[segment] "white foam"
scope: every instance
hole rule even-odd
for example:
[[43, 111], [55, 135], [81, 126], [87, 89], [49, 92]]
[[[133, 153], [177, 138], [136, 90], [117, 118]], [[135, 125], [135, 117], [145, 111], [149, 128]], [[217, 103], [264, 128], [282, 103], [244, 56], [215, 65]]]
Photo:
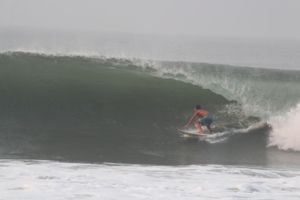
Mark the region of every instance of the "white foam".
[[300, 102], [296, 107], [292, 109], [284, 115], [280, 116], [273, 117], [270, 121], [271, 125], [272, 123], [273, 130], [271, 133], [269, 141], [269, 146], [276, 146], [281, 149], [286, 150], [290, 149], [300, 151]]
[[133, 165], [111, 164], [91, 164], [65, 163], [46, 161], [28, 161], [0, 160], [0, 199], [19, 200], [38, 200], [42, 199], [46, 200], [67, 199], [120, 199], [127, 200], [154, 199], [158, 200], [163, 199], [186, 199], [190, 200], [195, 199], [267, 199], [284, 199], [300, 199], [300, 172], [274, 169], [258, 169], [246, 167], [220, 166], [213, 165], [207, 166], [153, 166]]

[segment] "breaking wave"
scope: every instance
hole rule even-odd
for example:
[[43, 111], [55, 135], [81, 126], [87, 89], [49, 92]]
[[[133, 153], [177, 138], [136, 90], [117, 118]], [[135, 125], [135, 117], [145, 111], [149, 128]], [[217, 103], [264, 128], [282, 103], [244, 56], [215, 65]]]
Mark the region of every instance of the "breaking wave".
[[[191, 113], [193, 105], [200, 103], [214, 115], [216, 127], [219, 131], [219, 137], [215, 139], [211, 137], [205, 141], [212, 145], [219, 144], [219, 148], [228, 148], [237, 144], [247, 152], [255, 147], [255, 151], [263, 151], [267, 145], [287, 149], [300, 150], [298, 135], [300, 128], [297, 122], [299, 116], [300, 88], [300, 72], [269, 69], [262, 69], [202, 63], [159, 61], [96, 57], [49, 55], [15, 52], [7, 52], [0, 55], [1, 127], [1, 155], [42, 158], [93, 160], [137, 162], [135, 157], [146, 162], [189, 163], [199, 162], [198, 157], [187, 157], [176, 151], [180, 139], [176, 133], [176, 128], [180, 127]], [[241, 160], [248, 158], [245, 154], [234, 159]], [[266, 123], [273, 127], [270, 133]], [[241, 133], [246, 133], [244, 137], [240, 137]], [[125, 159], [124, 154], [128, 155]]]

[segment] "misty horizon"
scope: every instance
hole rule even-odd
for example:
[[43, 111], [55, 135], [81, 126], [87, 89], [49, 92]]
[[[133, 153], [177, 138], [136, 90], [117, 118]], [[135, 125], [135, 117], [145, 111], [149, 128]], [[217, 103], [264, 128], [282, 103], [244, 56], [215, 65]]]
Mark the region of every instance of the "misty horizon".
[[176, 0], [156, 1], [133, 0], [127, 1], [109, 1], [105, 0], [99, 1], [92, 0], [86, 1], [71, 1], [67, 0], [57, 1], [44, 1], [30, 0], [22, 2], [14, 0], [2, 0], [0, 3], [0, 31], [9, 30], [22, 30], [45, 31], [49, 30], [68, 33], [76, 32], [85, 33], [118, 33], [144, 35], [168, 35], [191, 36], [235, 37], [274, 38], [294, 39], [299, 39], [300, 31], [298, 24], [300, 3], [299, 1], [291, 0], [286, 1], [274, 0], [251, 1], [229, 0], [225, 2], [213, 0], [213, 1], [202, 0], [198, 1], [193, 0], [185, 1]]

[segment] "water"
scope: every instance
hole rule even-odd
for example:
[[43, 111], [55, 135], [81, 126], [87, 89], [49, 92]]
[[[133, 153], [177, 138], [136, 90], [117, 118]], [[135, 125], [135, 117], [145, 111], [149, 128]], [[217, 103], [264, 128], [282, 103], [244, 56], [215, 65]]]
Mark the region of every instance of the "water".
[[[2, 186], [0, 192], [4, 199], [39, 199], [43, 194], [46, 199], [84, 198], [88, 199], [109, 198], [148, 199], [155, 195], [156, 199], [168, 198], [183, 199], [210, 198], [238, 199], [242, 198], [277, 199], [288, 196], [290, 200], [299, 198], [298, 170], [300, 166], [299, 110], [300, 100], [300, 41], [259, 39], [178, 37], [143, 36], [120, 34], [83, 35], [63, 33], [11, 31], [1, 31], [0, 64], [0, 149]], [[175, 130], [186, 122], [194, 105], [201, 103], [214, 117], [215, 135], [199, 140], [183, 140]], [[62, 188], [69, 188], [62, 196], [56, 193]], [[225, 185], [223, 180], [230, 180]]]
[[135, 165], [113, 164], [89, 164], [63, 163], [44, 161], [19, 161], [1, 160], [1, 178], [0, 185], [1, 199], [38, 199], [42, 198], [53, 199], [112, 199], [116, 198], [129, 199], [214, 199], [280, 199], [284, 198], [293, 199], [299, 199], [300, 195], [300, 188], [299, 184], [300, 174], [298, 170], [267, 169], [231, 166], [218, 166], [214, 165], [202, 166], [155, 166]]

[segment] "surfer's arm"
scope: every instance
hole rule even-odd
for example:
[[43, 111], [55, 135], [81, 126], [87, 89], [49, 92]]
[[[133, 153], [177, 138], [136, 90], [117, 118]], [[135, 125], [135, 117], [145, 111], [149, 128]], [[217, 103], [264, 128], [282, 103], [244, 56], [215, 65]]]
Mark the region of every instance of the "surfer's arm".
[[196, 111], [190, 118], [186, 125], [183, 127], [185, 128], [189, 126], [193, 121], [197, 114]]

